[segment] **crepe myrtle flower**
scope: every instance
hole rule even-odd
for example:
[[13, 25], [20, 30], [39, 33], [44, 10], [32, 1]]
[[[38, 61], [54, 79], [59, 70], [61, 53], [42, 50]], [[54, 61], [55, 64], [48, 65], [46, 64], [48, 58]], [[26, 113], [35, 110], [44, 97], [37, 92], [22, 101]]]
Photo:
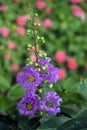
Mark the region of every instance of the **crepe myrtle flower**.
[[39, 102], [38, 97], [35, 93], [29, 92], [25, 94], [22, 98], [17, 104], [17, 105], [20, 115], [29, 115], [33, 116], [36, 112], [38, 109], [38, 104]]
[[44, 110], [48, 112], [49, 114], [54, 115], [55, 115], [60, 112], [60, 102], [62, 101], [61, 97], [57, 96], [57, 93], [53, 91], [49, 91], [51, 92], [48, 92], [44, 98], [44, 99], [41, 100], [39, 105], [40, 109], [40, 110]]
[[32, 91], [32, 88], [36, 88], [35, 87], [40, 85], [38, 84], [40, 84], [42, 80], [41, 81], [40, 75], [37, 69], [38, 68], [35, 68], [31, 66], [26, 66], [22, 69], [25, 70], [23, 72], [18, 74], [17, 77], [18, 84], [19, 83], [23, 85], [25, 89], [30, 90], [31, 89]]
[[41, 74], [41, 78], [46, 81], [50, 83], [51, 82], [57, 82], [57, 81], [59, 78], [57, 72], [58, 74], [58, 68], [56, 68], [51, 64], [49, 64], [46, 70], [43, 71], [42, 69]]
[[49, 58], [48, 56], [47, 59], [43, 57], [41, 57], [38, 63], [40, 66], [47, 65], [48, 65], [51, 60], [50, 56]]

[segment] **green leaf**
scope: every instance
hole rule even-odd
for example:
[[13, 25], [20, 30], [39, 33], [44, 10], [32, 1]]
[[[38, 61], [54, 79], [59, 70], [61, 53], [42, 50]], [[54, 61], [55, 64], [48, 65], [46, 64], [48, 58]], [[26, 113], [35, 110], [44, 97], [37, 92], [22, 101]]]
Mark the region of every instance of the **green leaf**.
[[8, 93], [8, 98], [11, 100], [18, 100], [19, 99], [24, 95], [25, 91], [23, 87], [20, 85], [19, 84], [12, 86], [12, 87]]
[[11, 103], [7, 97], [1, 96], [0, 97], [0, 112], [6, 112], [10, 109], [11, 105]]
[[86, 82], [83, 81], [83, 82], [79, 84], [78, 88], [78, 92], [86, 101], [87, 99], [87, 87]]
[[9, 89], [10, 87], [9, 81], [5, 78], [1, 76], [0, 77], [0, 91], [4, 92], [5, 91]]
[[76, 79], [71, 77], [67, 79], [62, 81], [62, 84], [65, 90], [69, 92], [75, 92], [76, 94], [77, 90], [78, 82], [79, 82], [78, 79]]
[[26, 118], [22, 117], [21, 122], [19, 121], [20, 126], [21, 130], [36, 130], [40, 124], [39, 119], [40, 118], [33, 117], [35, 118], [29, 119], [25, 117]]
[[0, 123], [0, 130], [11, 130], [8, 126], [2, 123]]
[[76, 117], [85, 117], [86, 119], [87, 115], [87, 108], [85, 108], [81, 110], [77, 113]]
[[64, 123], [64, 124], [57, 128], [57, 130], [80, 130], [87, 127], [87, 118], [75, 118], [77, 119], [73, 119]]
[[85, 129], [80, 129], [83, 130], [87, 130], [87, 128], [83, 128]]
[[[56, 117], [52, 117], [48, 120], [43, 122], [42, 123], [38, 129], [39, 130], [44, 130], [53, 129], [51, 130], [55, 129], [65, 122], [71, 118], [66, 117], [62, 115], [63, 116]], [[46, 119], [45, 118], [45, 120], [46, 120]]]

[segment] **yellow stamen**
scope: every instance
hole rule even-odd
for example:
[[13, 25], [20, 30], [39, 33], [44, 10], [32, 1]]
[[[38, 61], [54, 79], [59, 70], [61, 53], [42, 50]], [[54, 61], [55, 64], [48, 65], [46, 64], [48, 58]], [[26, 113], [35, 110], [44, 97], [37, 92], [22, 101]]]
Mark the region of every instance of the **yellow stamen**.
[[31, 82], [35, 81], [35, 78], [31, 75], [29, 76], [28, 77], [28, 81]]
[[26, 109], [28, 110], [32, 110], [33, 108], [33, 104], [31, 102], [26, 104]]

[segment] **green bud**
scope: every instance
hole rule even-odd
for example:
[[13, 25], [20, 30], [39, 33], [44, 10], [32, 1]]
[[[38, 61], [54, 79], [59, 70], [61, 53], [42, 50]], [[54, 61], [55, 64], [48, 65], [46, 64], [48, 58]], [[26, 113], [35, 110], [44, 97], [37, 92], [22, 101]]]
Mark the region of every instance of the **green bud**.
[[42, 93], [42, 89], [39, 89], [39, 92]]
[[38, 66], [38, 63], [35, 63], [35, 66]]
[[32, 31], [29, 29], [26, 31], [29, 33]]
[[44, 37], [41, 37], [41, 40], [44, 40]]
[[44, 56], [47, 57], [47, 53], [44, 53]]
[[26, 61], [29, 61], [29, 58], [27, 58]]
[[28, 44], [27, 47], [32, 48], [32, 45], [30, 44]]
[[28, 20], [31, 21], [32, 21], [32, 18], [28, 17]]
[[36, 18], [38, 15], [36, 12], [35, 14]]
[[46, 70], [46, 66], [42, 66], [42, 70]]
[[40, 40], [40, 38], [41, 37], [37, 36], [37, 39]]
[[45, 40], [41, 41], [44, 43], [45, 43]]
[[43, 115], [43, 112], [41, 110], [40, 115]]
[[41, 26], [39, 23], [36, 25]]
[[41, 70], [39, 67], [38, 69], [39, 73]]
[[53, 88], [53, 84], [49, 84], [49, 88]]
[[37, 23], [35, 21], [34, 26], [37, 26]]
[[27, 66], [29, 66], [28, 62], [26, 65]]
[[31, 61], [28, 63], [31, 65], [34, 63]]
[[37, 54], [41, 57], [42, 57], [42, 53]]
[[36, 35], [38, 31], [36, 29], [35, 31]]

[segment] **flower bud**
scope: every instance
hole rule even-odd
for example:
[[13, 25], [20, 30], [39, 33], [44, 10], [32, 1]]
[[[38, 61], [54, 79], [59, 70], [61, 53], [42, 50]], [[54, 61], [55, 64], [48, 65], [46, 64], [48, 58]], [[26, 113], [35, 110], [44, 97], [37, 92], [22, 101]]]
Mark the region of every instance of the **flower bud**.
[[35, 14], [36, 18], [38, 15], [36, 12]]
[[53, 88], [53, 84], [49, 84], [49, 88]]
[[42, 66], [42, 70], [46, 70], [46, 66]]
[[39, 89], [39, 92], [42, 93], [42, 89]]

